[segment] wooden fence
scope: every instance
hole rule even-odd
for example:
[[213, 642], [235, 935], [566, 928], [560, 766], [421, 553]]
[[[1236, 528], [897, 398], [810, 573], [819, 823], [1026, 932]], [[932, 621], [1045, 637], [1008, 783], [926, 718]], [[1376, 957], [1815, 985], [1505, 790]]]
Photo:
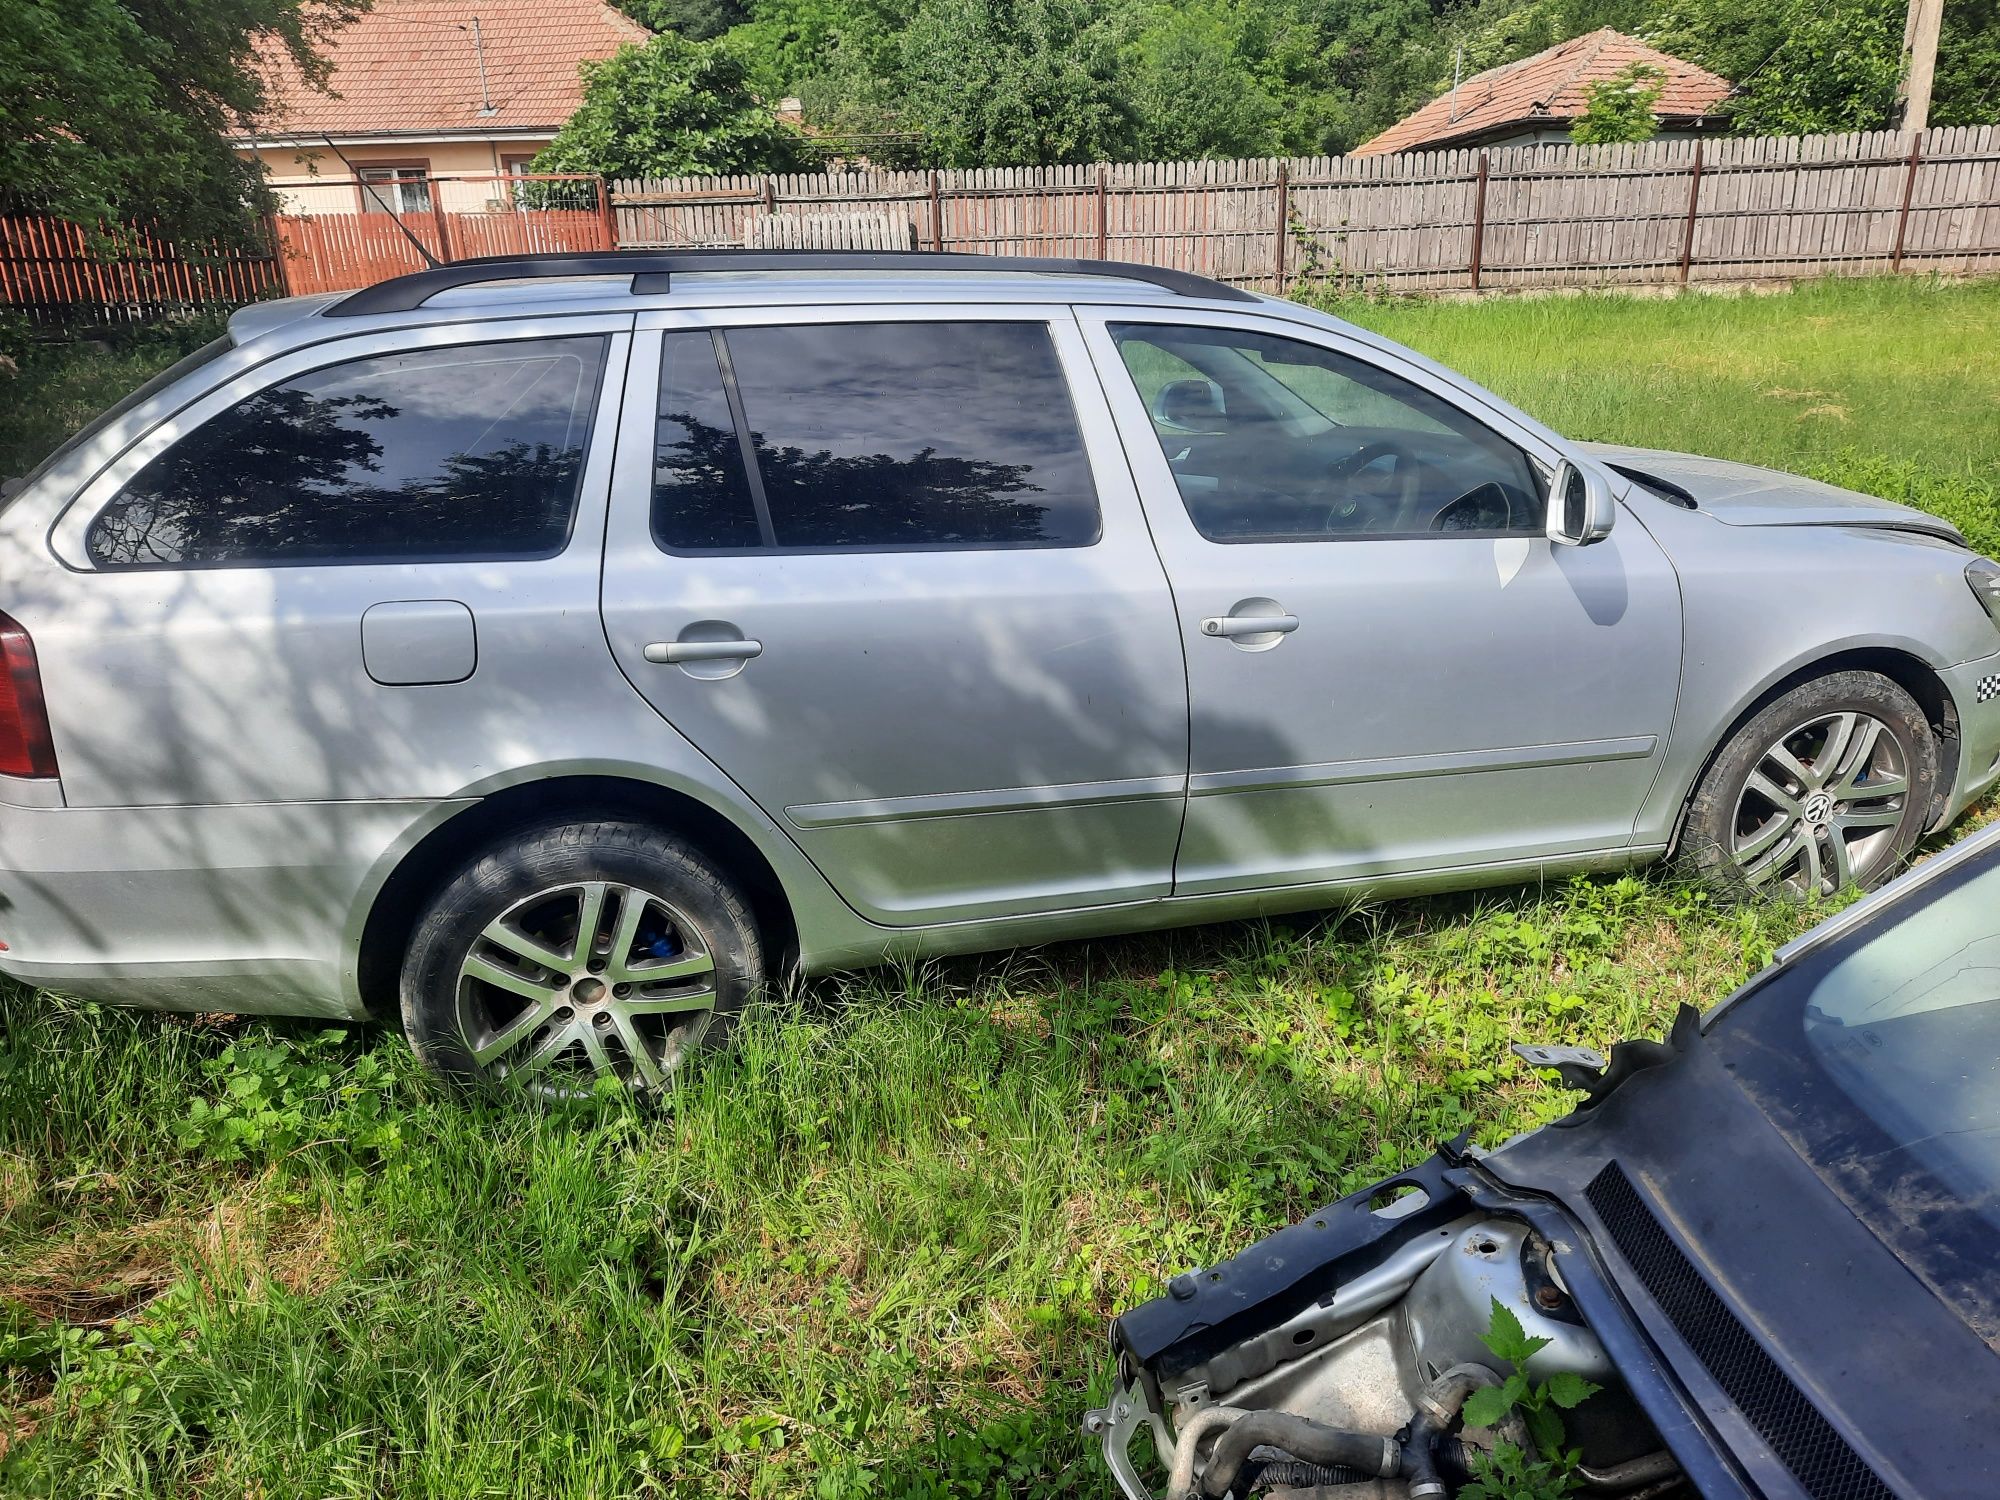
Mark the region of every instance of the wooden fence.
[[919, 246], [939, 250], [1123, 259], [1188, 270], [1226, 281], [1283, 289], [1304, 279], [1401, 291], [1731, 282], [1905, 270], [1964, 272], [2000, 268], [2000, 127], [1959, 127], [1913, 135], [1885, 132], [1810, 137], [1674, 140], [1615, 147], [1537, 146], [1379, 156], [926, 172], [892, 171], [614, 182], [611, 191], [620, 246], [688, 247], [783, 242], [761, 220], [799, 215], [902, 218]]
[[[38, 324], [138, 322], [203, 306], [233, 306], [271, 296], [354, 289], [425, 267], [425, 252], [442, 263], [484, 255], [608, 249], [613, 245], [610, 203], [600, 178], [566, 175], [486, 175], [423, 179], [422, 192], [430, 207], [411, 212], [359, 211], [277, 214], [266, 223], [263, 248], [182, 248], [139, 226], [118, 226], [93, 239], [75, 224], [44, 216], [0, 214], [0, 305], [16, 309]], [[486, 203], [481, 210], [447, 210], [447, 188]]]
[[490, 255], [519, 255], [609, 248], [604, 219], [595, 211], [552, 210], [529, 213], [459, 213], [280, 215], [274, 219], [288, 288], [293, 295], [352, 289], [426, 267], [419, 245], [440, 263]]
[[98, 323], [149, 320], [171, 310], [211, 304], [235, 305], [284, 292], [284, 279], [277, 258], [267, 250], [211, 250], [191, 255], [142, 226], [122, 226], [93, 241], [80, 226], [47, 216], [0, 215], [0, 303], [38, 322], [56, 322], [74, 317]]
[[1134, 260], [1280, 290], [1304, 281], [1401, 291], [1738, 282], [1906, 270], [1958, 273], [2000, 269], [2000, 127], [1954, 127], [1913, 135], [1888, 132], [1814, 137], [1676, 140], [1615, 147], [1539, 146], [1365, 157], [944, 171], [883, 171], [614, 183], [480, 179], [486, 212], [446, 211], [433, 190], [428, 211], [279, 215], [270, 229], [278, 251], [184, 254], [141, 229], [117, 230], [131, 254], [106, 262], [75, 226], [31, 217], [0, 217], [0, 301], [39, 319], [136, 319], [187, 306], [360, 286], [422, 266], [417, 240], [442, 261], [484, 254], [623, 247], [778, 245], [867, 248], [912, 243], [923, 249]]

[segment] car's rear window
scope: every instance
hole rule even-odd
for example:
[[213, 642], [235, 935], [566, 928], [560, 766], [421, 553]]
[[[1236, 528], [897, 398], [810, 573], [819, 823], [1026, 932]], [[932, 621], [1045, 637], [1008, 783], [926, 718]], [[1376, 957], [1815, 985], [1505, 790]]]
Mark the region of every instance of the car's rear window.
[[673, 551], [802, 550], [885, 550], [1085, 546], [1100, 535], [1099, 505], [1079, 425], [1049, 331], [1040, 322], [850, 322], [666, 335], [657, 430], [653, 530], [661, 545]]
[[325, 366], [264, 389], [215, 415], [146, 464], [94, 518], [86, 539], [89, 556], [101, 568], [267, 565], [429, 558], [513, 558], [551, 555], [567, 541], [604, 362], [602, 336], [463, 345], [367, 358]]

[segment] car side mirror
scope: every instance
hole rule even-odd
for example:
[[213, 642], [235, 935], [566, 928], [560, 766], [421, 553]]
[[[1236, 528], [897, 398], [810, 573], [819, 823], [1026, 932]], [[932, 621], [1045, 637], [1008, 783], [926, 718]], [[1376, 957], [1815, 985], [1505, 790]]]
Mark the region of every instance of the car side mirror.
[[1151, 414], [1156, 423], [1178, 428], [1199, 430], [1212, 425], [1226, 416], [1225, 398], [1221, 388], [1212, 380], [1191, 377], [1171, 380], [1164, 384], [1154, 397]]
[[1616, 516], [1615, 503], [1605, 482], [1595, 474], [1568, 460], [1563, 460], [1558, 465], [1550, 487], [1546, 521], [1546, 534], [1551, 542], [1564, 545], [1583, 546], [1602, 540], [1611, 532]]

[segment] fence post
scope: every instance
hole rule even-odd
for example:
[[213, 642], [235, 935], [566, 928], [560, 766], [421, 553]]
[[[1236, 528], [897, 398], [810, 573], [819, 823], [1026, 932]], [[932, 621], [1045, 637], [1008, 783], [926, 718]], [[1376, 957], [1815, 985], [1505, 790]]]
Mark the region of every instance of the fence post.
[[605, 248], [613, 250], [620, 248], [616, 216], [604, 178], [600, 173], [595, 179], [599, 212], [602, 219], [606, 241]]
[[1287, 261], [1287, 245], [1289, 226], [1289, 161], [1282, 158], [1278, 165], [1276, 183], [1277, 223], [1275, 234], [1275, 282], [1277, 293], [1282, 296], [1286, 289]]
[[277, 213], [273, 211], [264, 215], [264, 229], [267, 234], [271, 255], [277, 267], [279, 292], [286, 296], [294, 295], [289, 270], [287, 266]]
[[1479, 159], [1476, 181], [1470, 260], [1470, 282], [1472, 290], [1479, 291], [1481, 283], [1484, 223], [1489, 175], [1489, 152], [1481, 151]]
[[1700, 187], [1704, 163], [1702, 138], [1697, 137], [1694, 148], [1688, 204], [1685, 218], [1683, 240], [1678, 269], [1679, 283], [1684, 286], [1688, 283], [1693, 255], [1693, 246], [1696, 227]]
[[450, 263], [454, 258], [451, 251], [446, 220], [441, 201], [441, 183], [433, 179], [427, 179], [431, 190], [429, 194], [433, 218], [439, 242], [438, 256], [441, 262]]
[[1891, 264], [1892, 271], [1899, 271], [1904, 257], [1907, 229], [1914, 186], [1921, 160], [1922, 133], [1918, 132], [1914, 137], [1908, 159], [1908, 165], [1903, 188]]
[[936, 170], [931, 170], [928, 175], [928, 186], [931, 220], [931, 230], [932, 248], [934, 252], [941, 252], [943, 248], [943, 233], [939, 176]]
[[1108, 167], [1100, 162], [1096, 170], [1096, 229], [1097, 259], [1102, 260], [1108, 259]]

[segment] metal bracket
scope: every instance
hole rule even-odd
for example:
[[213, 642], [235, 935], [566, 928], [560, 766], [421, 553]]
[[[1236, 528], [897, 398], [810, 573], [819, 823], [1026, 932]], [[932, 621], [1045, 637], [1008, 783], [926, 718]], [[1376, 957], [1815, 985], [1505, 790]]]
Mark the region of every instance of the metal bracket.
[[1555, 1071], [1565, 1085], [1594, 1097], [1603, 1088], [1605, 1073], [1609, 1065], [1606, 1057], [1594, 1049], [1580, 1046], [1515, 1043], [1510, 1049], [1534, 1069]]

